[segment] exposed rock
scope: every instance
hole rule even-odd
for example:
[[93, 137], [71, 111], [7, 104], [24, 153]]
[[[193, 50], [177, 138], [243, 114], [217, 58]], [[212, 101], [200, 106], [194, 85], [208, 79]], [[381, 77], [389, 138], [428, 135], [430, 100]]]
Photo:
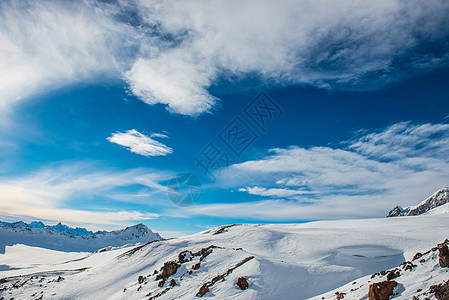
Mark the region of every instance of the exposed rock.
[[179, 263], [182, 263], [190, 261], [192, 256], [192, 252], [188, 250], [184, 251], [181, 251], [183, 252], [179, 253], [178, 257]]
[[402, 207], [398, 206], [395, 207], [388, 213], [387, 218], [390, 217], [394, 217], [401, 216], [404, 210]]
[[341, 292], [341, 293], [337, 291], [336, 294], [335, 292], [336, 298], [337, 300], [344, 299], [345, 293]]
[[201, 297], [205, 295], [208, 291], [209, 293], [209, 289], [206, 282], [200, 289], [196, 295], [197, 297]]
[[60, 282], [64, 280], [65, 279], [61, 276], [59, 276], [56, 281], [56, 282]]
[[200, 268], [200, 263], [197, 263], [193, 265], [192, 268], [194, 270], [196, 270]]
[[162, 271], [161, 275], [163, 279], [166, 279], [175, 274], [180, 266], [179, 264], [174, 261], [167, 261], [169, 262], [165, 262], [164, 266], [162, 267]]
[[437, 299], [441, 300], [445, 300], [449, 299], [449, 281], [445, 282], [438, 285], [434, 285], [430, 287], [430, 293], [433, 293]]
[[388, 213], [387, 217], [408, 216], [413, 216], [422, 214], [434, 208], [438, 207], [447, 203], [449, 203], [449, 188], [443, 188], [434, 193], [434, 194], [416, 206], [403, 208], [399, 206], [397, 206], [392, 210]]
[[[209, 287], [211, 287], [217, 282], [221, 280], [223, 280], [237, 268], [254, 258], [254, 256], [249, 256], [239, 262], [232, 267], [230, 268], [224, 273], [216, 276], [211, 280], [207, 282], [201, 287], [199, 293], [198, 291], [197, 296], [202, 297], [208, 290], [209, 292]], [[205, 292], [204, 293], [206, 287], [207, 291]]]
[[398, 286], [396, 281], [382, 281], [384, 282], [374, 283], [369, 286], [368, 299], [371, 300], [388, 300], [393, 293], [394, 287]]
[[165, 280], [161, 280], [158, 284], [159, 287], [163, 287], [165, 284]]
[[439, 265], [444, 268], [447, 267], [449, 267], [449, 250], [447, 245], [445, 243], [443, 246], [439, 247]]
[[249, 284], [246, 278], [244, 277], [239, 277], [237, 281], [237, 285], [240, 289], [244, 290], [248, 288], [249, 286]]
[[227, 232], [229, 228], [240, 225], [242, 224], [232, 224], [230, 225], [226, 225], [219, 228], [213, 235], [221, 234], [222, 233]]
[[138, 283], [141, 284], [144, 282], [145, 279], [141, 274], [138, 278]]
[[421, 258], [423, 254], [419, 252], [417, 252], [414, 256], [412, 260], [415, 260], [420, 258], [420, 256]]
[[171, 279], [170, 283], [168, 284], [172, 287], [177, 285], [177, 283], [175, 279]]
[[396, 269], [392, 269], [394, 270], [390, 270], [387, 274], [387, 281], [391, 281], [389, 280], [396, 278], [400, 276], [400, 271]]

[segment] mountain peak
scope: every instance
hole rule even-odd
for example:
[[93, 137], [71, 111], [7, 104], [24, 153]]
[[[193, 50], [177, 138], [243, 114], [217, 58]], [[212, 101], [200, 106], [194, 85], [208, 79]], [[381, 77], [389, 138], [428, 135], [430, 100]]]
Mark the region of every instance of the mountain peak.
[[397, 206], [388, 213], [387, 217], [408, 216], [413, 216], [422, 214], [442, 205], [449, 203], [449, 188], [445, 187], [437, 191], [429, 197], [417, 205], [415, 206], [411, 206], [404, 208]]
[[9, 238], [0, 241], [0, 253], [3, 253], [2, 247], [15, 244], [18, 241], [23, 244], [57, 250], [68, 251], [94, 251], [106, 247], [118, 247], [130, 244], [145, 243], [156, 240], [161, 240], [162, 238], [159, 234], [154, 232], [142, 223], [124, 228], [124, 229], [112, 231], [101, 231], [93, 232], [81, 227], [73, 228], [60, 222], [55, 225], [46, 225], [41, 222], [35, 221], [28, 224], [21, 221], [13, 223], [0, 222], [0, 236], [3, 234]]

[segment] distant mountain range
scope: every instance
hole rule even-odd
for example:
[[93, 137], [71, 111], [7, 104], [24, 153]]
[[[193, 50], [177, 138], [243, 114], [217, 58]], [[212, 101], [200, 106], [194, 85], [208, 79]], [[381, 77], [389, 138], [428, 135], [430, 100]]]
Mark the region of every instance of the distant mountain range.
[[439, 190], [416, 206], [411, 206], [404, 208], [397, 206], [388, 213], [387, 217], [408, 216], [414, 216], [422, 214], [449, 202], [449, 188], [444, 188]]
[[121, 230], [111, 231], [101, 231], [93, 232], [81, 227], [74, 228], [60, 223], [54, 226], [46, 225], [41, 222], [31, 222], [30, 224], [20, 221], [15, 223], [0, 222], [0, 253], [4, 253], [4, 247], [16, 244], [22, 244], [56, 250], [82, 252], [93, 252], [105, 247], [116, 247], [140, 243], [145, 243], [156, 240], [162, 240], [161, 236], [157, 233], [155, 233], [143, 224], [134, 225]]

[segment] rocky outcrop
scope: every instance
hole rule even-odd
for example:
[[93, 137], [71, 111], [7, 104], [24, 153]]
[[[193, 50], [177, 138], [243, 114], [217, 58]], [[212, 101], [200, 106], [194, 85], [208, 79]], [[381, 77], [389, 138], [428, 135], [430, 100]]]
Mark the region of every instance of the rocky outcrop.
[[169, 262], [165, 262], [163, 267], [162, 268], [161, 278], [166, 279], [175, 274], [180, 266], [180, 264], [179, 264], [174, 261], [167, 261]]
[[444, 188], [434, 193], [432, 196], [431, 196], [416, 206], [403, 208], [399, 206], [397, 206], [388, 213], [387, 217], [408, 216], [413, 216], [422, 214], [427, 212], [430, 210], [445, 204], [449, 202], [449, 188]]
[[449, 281], [445, 282], [438, 285], [434, 285], [430, 287], [430, 293], [432, 293], [434, 294], [436, 299], [441, 300], [445, 300], [449, 299]]
[[244, 277], [239, 277], [236, 284], [237, 284], [238, 287], [243, 290], [247, 289], [249, 286], [249, 284], [246, 278]]
[[208, 289], [217, 283], [217, 282], [222, 281], [237, 268], [246, 263], [254, 258], [254, 256], [249, 256], [242, 260], [232, 267], [228, 269], [225, 273], [217, 275], [209, 281], [203, 284], [202, 286], [196, 295], [198, 297], [202, 297], [210, 290]]
[[390, 298], [393, 293], [394, 288], [398, 285], [396, 281], [384, 281], [382, 282], [374, 283], [369, 286], [368, 299], [371, 300], [386, 300], [390, 299]]
[[444, 268], [445, 268], [449, 267], [449, 249], [446, 243], [437, 248], [439, 249], [439, 265]]

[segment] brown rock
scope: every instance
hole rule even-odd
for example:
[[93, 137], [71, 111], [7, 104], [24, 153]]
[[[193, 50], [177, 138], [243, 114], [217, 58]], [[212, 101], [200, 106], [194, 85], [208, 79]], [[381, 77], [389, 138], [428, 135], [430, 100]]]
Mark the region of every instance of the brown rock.
[[179, 263], [182, 263], [187, 262], [191, 260], [192, 252], [188, 250], [184, 251], [183, 251], [178, 255]]
[[144, 277], [140, 275], [138, 278], [138, 283], [141, 284], [144, 282]]
[[200, 263], [197, 263], [191, 267], [193, 268], [191, 269], [196, 270], [200, 268]]
[[341, 292], [341, 293], [337, 291], [335, 294], [336, 294], [336, 298], [337, 300], [344, 299], [345, 293]]
[[249, 284], [246, 278], [244, 277], [239, 277], [237, 281], [237, 285], [240, 289], [244, 290], [248, 288], [249, 286]]
[[441, 300], [445, 300], [449, 299], [449, 281], [445, 282], [438, 285], [430, 286], [430, 293], [433, 293], [437, 299]]
[[449, 250], [447, 245], [445, 243], [443, 246], [439, 247], [439, 265], [444, 268], [447, 267], [449, 267]]
[[368, 297], [369, 300], [388, 300], [393, 293], [394, 287], [398, 286], [396, 281], [384, 281], [382, 282], [374, 283], [369, 286], [369, 290]]
[[205, 295], [208, 291], [209, 293], [209, 289], [207, 285], [208, 284], [204, 284], [200, 289], [198, 293], [196, 295], [197, 297], [201, 297]]
[[175, 279], [171, 279], [170, 284], [168, 284], [172, 287], [177, 285], [177, 283]]
[[400, 272], [398, 270], [394, 269], [395, 270], [390, 270], [387, 274], [387, 281], [389, 281], [400, 276]]
[[174, 261], [167, 261], [162, 268], [162, 272], [161, 274], [164, 279], [166, 279], [175, 274], [180, 266], [179, 264]]
[[417, 252], [414, 256], [412, 260], [415, 260], [420, 258], [420, 256], [421, 258], [423, 254], [419, 252]]
[[159, 287], [163, 287], [165, 284], [165, 280], [161, 280], [158, 284]]

